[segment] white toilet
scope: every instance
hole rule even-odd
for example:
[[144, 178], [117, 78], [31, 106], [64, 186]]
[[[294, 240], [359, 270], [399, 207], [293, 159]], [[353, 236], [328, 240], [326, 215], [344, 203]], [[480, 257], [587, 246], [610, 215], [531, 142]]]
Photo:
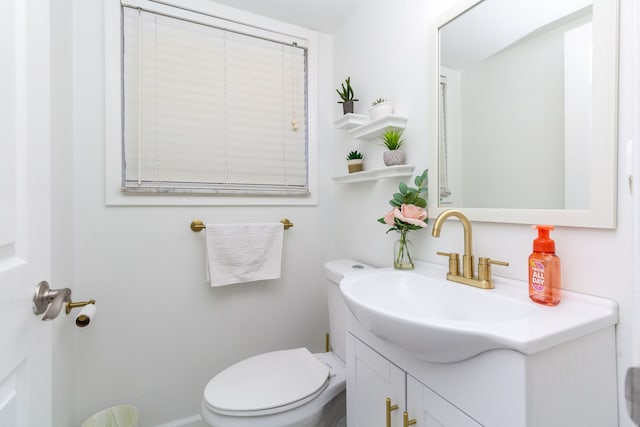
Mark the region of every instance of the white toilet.
[[305, 348], [292, 349], [261, 354], [244, 360], [220, 372], [205, 387], [201, 408], [202, 419], [210, 426], [219, 427], [327, 427], [346, 426], [346, 405], [345, 392], [346, 374], [344, 362], [345, 354], [345, 307], [338, 285], [344, 274], [369, 267], [350, 259], [341, 259], [327, 262], [325, 268], [329, 286], [328, 299], [332, 352], [312, 354]]

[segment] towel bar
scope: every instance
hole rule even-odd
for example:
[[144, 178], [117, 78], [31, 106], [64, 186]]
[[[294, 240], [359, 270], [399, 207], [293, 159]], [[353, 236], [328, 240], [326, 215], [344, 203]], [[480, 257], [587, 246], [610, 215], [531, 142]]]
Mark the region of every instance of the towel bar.
[[[207, 227], [205, 225], [202, 221], [203, 220], [196, 219], [191, 222], [190, 226], [191, 230], [195, 232], [199, 232]], [[280, 221], [283, 225], [285, 230], [287, 230], [295, 225], [289, 220], [290, 219], [285, 218]]]

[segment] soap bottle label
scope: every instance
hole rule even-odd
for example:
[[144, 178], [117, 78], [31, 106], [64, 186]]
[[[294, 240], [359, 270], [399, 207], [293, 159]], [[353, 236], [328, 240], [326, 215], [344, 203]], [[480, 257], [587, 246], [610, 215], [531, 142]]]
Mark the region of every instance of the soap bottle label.
[[531, 285], [536, 293], [544, 293], [545, 283], [545, 264], [537, 260], [530, 260], [530, 267]]

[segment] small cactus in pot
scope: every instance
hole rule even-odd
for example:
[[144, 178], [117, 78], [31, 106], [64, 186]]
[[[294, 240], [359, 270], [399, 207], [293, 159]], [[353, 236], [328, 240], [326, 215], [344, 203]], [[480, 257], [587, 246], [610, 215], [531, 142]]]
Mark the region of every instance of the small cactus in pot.
[[341, 84], [341, 89], [335, 89], [342, 100], [337, 102], [343, 104], [343, 114], [354, 113], [354, 102], [359, 100], [354, 97], [354, 92], [350, 81], [350, 77], [347, 77], [344, 83]]

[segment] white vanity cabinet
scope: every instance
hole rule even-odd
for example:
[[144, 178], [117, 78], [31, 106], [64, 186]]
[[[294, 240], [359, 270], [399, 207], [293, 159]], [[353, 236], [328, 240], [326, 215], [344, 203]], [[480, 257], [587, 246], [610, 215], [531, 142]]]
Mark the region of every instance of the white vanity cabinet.
[[[615, 347], [615, 328], [610, 326], [534, 354], [526, 354], [506, 349], [491, 350], [462, 361], [447, 363], [427, 362], [372, 334], [348, 312], [347, 317], [347, 419], [349, 427], [404, 427], [403, 412], [407, 411], [409, 420], [416, 420], [415, 427], [469, 427], [474, 426], [497, 427], [541, 427], [591, 426], [597, 427], [618, 425]], [[391, 424], [386, 424], [386, 398], [390, 398], [392, 405], [398, 405], [398, 409], [391, 412]]]
[[[415, 420], [417, 426], [468, 427], [477, 427], [481, 425], [441, 397], [429, 388], [352, 335], [347, 334], [347, 362], [348, 366], [347, 389], [348, 427], [370, 427], [374, 426], [403, 427], [403, 413], [407, 411], [409, 420]], [[389, 412], [389, 424], [387, 424], [387, 412]], [[388, 405], [395, 409], [389, 411]]]

